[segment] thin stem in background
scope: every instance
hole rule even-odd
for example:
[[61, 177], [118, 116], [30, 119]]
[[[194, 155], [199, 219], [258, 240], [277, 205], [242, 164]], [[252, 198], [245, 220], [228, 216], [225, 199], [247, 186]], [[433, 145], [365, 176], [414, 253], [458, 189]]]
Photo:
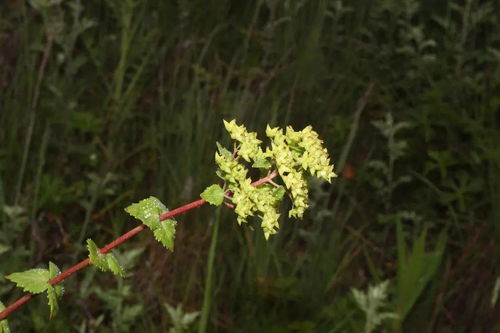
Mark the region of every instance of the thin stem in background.
[[[344, 168], [349, 154], [353, 145], [359, 127], [359, 123], [361, 115], [367, 104], [370, 98], [374, 85], [372, 81], [366, 89], [362, 97], [358, 101], [356, 110], [353, 117], [352, 125], [349, 132], [348, 136], [347, 141], [342, 150], [339, 160], [336, 165], [336, 170], [337, 174], [341, 174], [341, 173]], [[333, 207], [332, 212], [332, 220], [335, 220], [335, 215], [337, 214], [341, 199], [343, 197], [344, 187], [345, 189], [344, 182], [339, 183], [340, 188]], [[333, 185], [330, 190], [333, 191]]]
[[211, 304], [211, 300], [213, 299], [212, 289], [213, 289], [214, 264], [215, 252], [217, 243], [220, 220], [221, 210], [222, 206], [219, 206], [216, 211], [211, 240], [208, 259], [203, 300], [199, 329], [198, 333], [206, 333]]
[[36, 113], [40, 91], [41, 85], [44, 75], [46, 66], [52, 49], [53, 43], [53, 37], [49, 34], [48, 34], [46, 46], [44, 50], [43, 56], [40, 65], [31, 106], [31, 111], [26, 138], [18, 180], [16, 186], [14, 201], [14, 205], [17, 205], [19, 201], [21, 189], [23, 181], [30, 149], [32, 138], [36, 117]]

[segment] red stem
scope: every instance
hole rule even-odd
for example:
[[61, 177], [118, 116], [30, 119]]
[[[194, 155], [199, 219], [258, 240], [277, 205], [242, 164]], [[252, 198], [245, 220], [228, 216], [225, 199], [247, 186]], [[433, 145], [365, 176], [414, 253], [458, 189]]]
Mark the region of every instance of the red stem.
[[[142, 224], [122, 235], [99, 250], [104, 254], [121, 244], [145, 229], [146, 225]], [[89, 258], [87, 258], [63, 272], [53, 279], [48, 282], [52, 285], [56, 285], [72, 275], [90, 264]], [[203, 205], [207, 203], [207, 201], [201, 199], [177, 208], [164, 214], [160, 215], [159, 219], [162, 221]], [[0, 320], [5, 319], [9, 314], [25, 304], [35, 295], [33, 294], [29, 294], [22, 297], [10, 305], [1, 312], [0, 313]], [[278, 175], [276, 171], [250, 185], [257, 186], [267, 182], [274, 178]]]

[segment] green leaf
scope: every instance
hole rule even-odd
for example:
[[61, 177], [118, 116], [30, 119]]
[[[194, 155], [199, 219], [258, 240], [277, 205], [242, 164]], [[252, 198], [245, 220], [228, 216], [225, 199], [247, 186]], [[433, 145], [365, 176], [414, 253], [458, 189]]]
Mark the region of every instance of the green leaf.
[[[13, 273], [5, 277], [8, 279], [16, 283], [18, 287], [22, 287], [24, 290], [35, 294], [47, 291], [48, 302], [50, 309], [50, 317], [52, 318], [56, 313], [58, 309], [57, 298], [61, 296], [64, 290], [62, 285], [52, 286], [49, 281], [58, 276], [61, 272], [55, 263], [49, 262], [49, 269], [42, 269], [38, 268], [29, 270], [24, 272]], [[0, 321], [0, 333], [6, 332], [10, 332], [7, 322], [7, 321]], [[4, 308], [0, 301], [0, 311]]]
[[221, 205], [224, 199], [224, 192], [222, 188], [218, 185], [217, 184], [213, 184], [205, 189], [201, 195], [201, 198], [205, 200], [211, 204], [217, 206]]
[[53, 262], [49, 262], [49, 278], [50, 280], [53, 279], [58, 276], [61, 272], [59, 268]]
[[8, 322], [7, 320], [4, 320], [0, 321], [0, 333], [9, 333], [11, 332], [9, 327]]
[[17, 286], [28, 292], [36, 294], [43, 292], [51, 285], [48, 283], [49, 277], [49, 271], [45, 269], [36, 268], [21, 272], [17, 272], [11, 274], [5, 277], [18, 285]]
[[271, 168], [272, 164], [266, 159], [265, 158], [263, 159], [259, 159], [254, 162], [252, 166], [254, 168], [267, 169]]
[[427, 229], [424, 229], [414, 242], [411, 250], [406, 248], [406, 244], [404, 240], [404, 232], [402, 223], [399, 220], [396, 225], [397, 248], [398, 264], [396, 295], [395, 303], [399, 313], [401, 322], [403, 321], [415, 305], [425, 289], [437, 272], [440, 266], [446, 243], [446, 233], [442, 232], [440, 235], [433, 251], [427, 251], [428, 247], [426, 244], [427, 240]]
[[289, 147], [291, 150], [292, 151], [300, 155], [301, 155], [305, 152], [305, 148], [300, 146], [295, 142], [290, 142], [289, 145]]
[[134, 217], [140, 220], [150, 228], [153, 230], [157, 228], [160, 222], [159, 216], [169, 210], [166, 207], [160, 200], [152, 196], [139, 202], [131, 205], [126, 208], [125, 207], [125, 211]]
[[[51, 262], [49, 262], [49, 280], [51, 280], [58, 276], [61, 272], [57, 265]], [[58, 283], [58, 284], [53, 286], [55, 290], [57, 297], [61, 297], [62, 296], [64, 292], [64, 288], [62, 285], [62, 283]]]
[[60, 282], [59, 284], [58, 284], [54, 286], [53, 286], [56, 292], [56, 294], [59, 298], [60, 297], [64, 294], [64, 288]]
[[97, 246], [91, 239], [87, 239], [87, 247], [89, 251], [89, 255], [90, 263], [94, 265], [103, 271], [107, 271], [109, 270], [115, 274], [125, 278], [125, 273], [123, 269], [120, 265], [115, 257], [112, 253], [102, 254]]
[[152, 230], [156, 239], [160, 242], [168, 249], [173, 250], [174, 246], [175, 228], [176, 224], [175, 220], [171, 219], [161, 222], [160, 219], [160, 215], [169, 211], [161, 201], [154, 197], [149, 197], [149, 198], [128, 206], [125, 210], [134, 217], [140, 220]]
[[174, 241], [176, 229], [176, 221], [172, 219], [168, 219], [160, 223], [159, 227], [153, 231], [155, 238], [161, 243], [168, 249], [172, 251], [174, 250]]
[[217, 142], [216, 143], [217, 147], [220, 155], [227, 158], [232, 158], [232, 153], [224, 147]]
[[[8, 323], [9, 322], [5, 319], [0, 321], [0, 333], [10, 333], [10, 329]], [[2, 312], [5, 308], [4, 304], [0, 301], [0, 312]]]
[[280, 186], [276, 188], [273, 193], [274, 198], [278, 199], [278, 200], [282, 198], [284, 195], [286, 191], [284, 187], [282, 186]]
[[226, 176], [226, 173], [225, 173], [220, 170], [216, 170], [216, 175], [220, 178], [224, 180], [225, 180]]
[[101, 253], [100, 254], [100, 250], [92, 239], [88, 238], [90, 239], [87, 239], [87, 248], [89, 252], [89, 255], [90, 263], [94, 265], [100, 269], [100, 270], [105, 271], [108, 269], [105, 256]]
[[48, 303], [50, 308], [50, 318], [53, 318], [57, 312], [59, 308], [57, 300], [58, 295], [57, 294], [56, 289], [52, 286], [50, 284], [47, 290]]
[[118, 262], [115, 256], [111, 253], [107, 253], [106, 256], [107, 264], [109, 268], [114, 274], [119, 275], [123, 278], [125, 277], [125, 273], [123, 269], [119, 263]]

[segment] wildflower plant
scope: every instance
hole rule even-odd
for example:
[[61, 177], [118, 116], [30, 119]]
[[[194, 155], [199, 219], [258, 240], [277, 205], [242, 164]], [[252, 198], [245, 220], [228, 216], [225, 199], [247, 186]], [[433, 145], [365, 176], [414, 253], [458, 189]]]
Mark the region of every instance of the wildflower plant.
[[[214, 184], [202, 193], [202, 198], [215, 205], [221, 205], [225, 198], [235, 205], [235, 211], [238, 223], [246, 223], [250, 216], [259, 216], [262, 220], [261, 226], [267, 240], [270, 235], [277, 233], [279, 226], [278, 220], [280, 216], [279, 205], [286, 192], [292, 200], [292, 208], [288, 213], [290, 217], [302, 218], [304, 213], [308, 206], [308, 196], [307, 179], [312, 175], [330, 182], [332, 178], [336, 176], [325, 148], [317, 133], [309, 126], [301, 131], [296, 131], [290, 126], [284, 131], [279, 128], [267, 127], [266, 134], [271, 144], [263, 150], [261, 146], [262, 141], [258, 139], [256, 133], [247, 131], [243, 125], [237, 125], [234, 119], [230, 122], [224, 122], [225, 127], [236, 144], [233, 153], [220, 145], [214, 157], [219, 169], [217, 175], [225, 181], [224, 188]], [[284, 187], [271, 180], [259, 186], [252, 186], [247, 169], [241, 160], [251, 163], [251, 167], [256, 168], [269, 175], [276, 171], [283, 181]], [[232, 196], [223, 196], [225, 190], [231, 191]]]
[[[317, 133], [309, 126], [300, 131], [295, 131], [290, 125], [285, 129], [267, 127], [266, 134], [270, 144], [264, 148], [256, 133], [247, 131], [245, 127], [232, 120], [223, 124], [234, 142], [234, 148], [232, 152], [218, 143], [215, 159], [218, 169], [216, 173], [223, 181], [222, 185], [215, 184], [208, 187], [201, 194], [201, 199], [170, 211], [158, 198], [150, 197], [127, 207], [125, 211], [143, 223], [100, 249], [92, 239], [87, 239], [88, 258], [61, 273], [55, 264], [49, 262], [49, 270], [37, 268], [11, 274], [5, 277], [30, 293], [4, 309], [3, 305], [0, 301], [0, 333], [8, 332], [8, 325], [5, 319], [10, 313], [31, 299], [32, 295], [46, 291], [48, 295], [51, 316], [55, 315], [58, 307], [57, 300], [63, 293], [61, 282], [79, 270], [89, 265], [93, 265], [103, 271], [109, 271], [122, 277], [127, 277], [125, 272], [110, 250], [127, 240], [147, 227], [152, 231], [156, 239], [166, 248], [173, 251], [174, 247], [175, 230], [177, 223], [172, 217], [179, 214], [207, 203], [218, 206], [225, 205], [234, 209], [239, 225], [246, 223], [251, 216], [261, 218], [261, 226], [266, 239], [279, 231], [280, 205], [286, 194], [290, 197], [292, 206], [288, 213], [289, 217], [302, 218], [309, 204], [308, 195], [308, 179], [312, 176], [331, 182], [332, 178], [336, 177], [326, 149]], [[251, 169], [258, 169], [264, 177], [253, 182], [249, 175]], [[281, 177], [283, 185], [278, 184]]]
[[397, 319], [398, 315], [393, 312], [383, 312], [383, 308], [387, 307], [387, 289], [390, 281], [384, 281], [374, 286], [370, 285], [366, 292], [353, 288], [351, 289], [352, 295], [355, 301], [360, 308], [366, 315], [365, 328], [364, 333], [371, 333], [387, 319]]

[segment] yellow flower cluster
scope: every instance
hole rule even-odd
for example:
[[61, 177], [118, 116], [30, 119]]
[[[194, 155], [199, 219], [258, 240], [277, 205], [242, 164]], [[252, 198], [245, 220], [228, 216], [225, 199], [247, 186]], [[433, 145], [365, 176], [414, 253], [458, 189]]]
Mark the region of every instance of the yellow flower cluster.
[[219, 168], [222, 173], [223, 177], [229, 184], [229, 189], [234, 190], [231, 186], [236, 186], [247, 178], [247, 169], [243, 165], [239, 163], [230, 156], [224, 155], [220, 155], [216, 151], [215, 156], [215, 160]]
[[317, 178], [321, 178], [331, 183], [331, 178], [337, 176], [333, 171], [333, 164], [330, 164], [330, 161], [327, 150], [323, 146], [323, 142], [319, 137], [318, 133], [313, 130], [311, 126], [308, 126], [301, 131], [295, 131], [288, 125], [286, 132], [287, 141], [291, 147], [297, 146], [301, 147], [303, 151], [302, 155], [298, 159], [303, 169], [308, 171]]
[[282, 128], [271, 128], [268, 126], [266, 130], [266, 135], [272, 140], [271, 145], [271, 149], [265, 152], [270, 154], [274, 160], [279, 173], [291, 195], [293, 203], [293, 207], [289, 212], [290, 217], [302, 218], [304, 212], [308, 207], [308, 191], [306, 177], [306, 172], [330, 182], [332, 177], [336, 176], [333, 171], [333, 165], [330, 165], [330, 161], [326, 150], [323, 146], [318, 134], [309, 125], [301, 131], [294, 131], [292, 127], [288, 126], [284, 135]]
[[237, 154], [242, 157], [245, 161], [249, 162], [252, 160], [256, 161], [263, 156], [262, 150], [260, 146], [262, 142], [261, 140], [257, 139], [257, 133], [253, 132], [248, 132], [244, 125], [238, 126], [234, 120], [228, 122], [224, 120], [224, 124], [232, 139], [240, 143], [240, 147], [238, 149]]
[[247, 170], [230, 156], [226, 156], [216, 153], [215, 159], [224, 178], [228, 184], [228, 189], [233, 192], [232, 201], [235, 205], [235, 211], [238, 216], [237, 220], [239, 224], [246, 223], [249, 216], [261, 215], [262, 219], [262, 226], [266, 239], [272, 234], [276, 233], [279, 227], [278, 220], [280, 215], [277, 209], [280, 199], [277, 188], [264, 184], [254, 188], [251, 184], [251, 179], [247, 177]]
[[[274, 165], [291, 196], [293, 206], [288, 215], [292, 217], [302, 218], [305, 210], [308, 206], [308, 191], [306, 177], [312, 175], [330, 181], [335, 175], [327, 153], [317, 133], [309, 126], [301, 131], [294, 131], [291, 127], [287, 127], [285, 134], [282, 129], [267, 127], [266, 134], [271, 140], [271, 146], [264, 152], [260, 146], [261, 142], [255, 132], [248, 132], [244, 126], [240, 126], [233, 120], [224, 124], [232, 139], [239, 143], [235, 151], [236, 155], [248, 162], [254, 162], [253, 166], [270, 170]], [[247, 177], [247, 169], [228, 151], [220, 147], [220, 154], [216, 152], [215, 159], [219, 167], [219, 174], [228, 184], [228, 189], [233, 192], [232, 201], [235, 205], [235, 211], [238, 216], [238, 224], [244, 223], [249, 216], [260, 216], [262, 220], [262, 226], [266, 239], [272, 234], [276, 233], [279, 227], [278, 220], [280, 216], [278, 207], [285, 191], [282, 186], [273, 187], [269, 184], [265, 184], [255, 187], [251, 185], [251, 179]]]

